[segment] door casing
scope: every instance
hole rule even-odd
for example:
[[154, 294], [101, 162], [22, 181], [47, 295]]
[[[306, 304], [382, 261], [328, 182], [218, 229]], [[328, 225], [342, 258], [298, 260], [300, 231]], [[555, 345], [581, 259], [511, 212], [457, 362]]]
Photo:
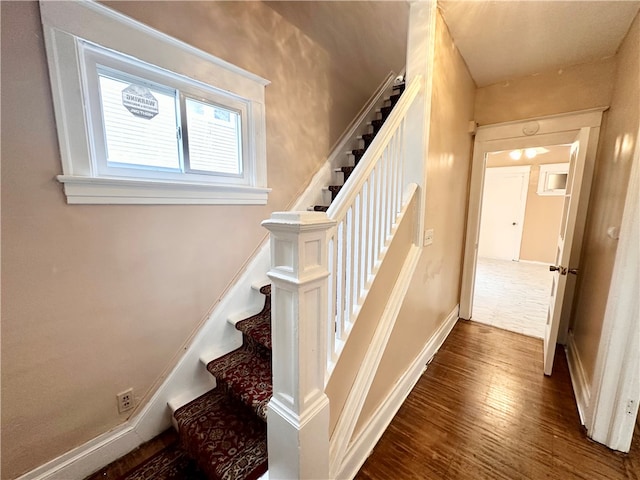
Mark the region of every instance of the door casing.
[[[605, 107], [575, 112], [490, 125], [479, 127], [475, 137], [470, 186], [460, 303], [460, 318], [471, 319], [480, 225], [480, 215], [487, 153], [491, 152], [572, 143], [581, 131], [588, 130], [588, 138], [584, 171], [584, 178], [589, 180], [589, 185], [583, 185], [580, 192], [580, 206], [576, 220], [573, 246], [571, 256], [577, 263], [582, 243], [590, 190], [590, 181], [593, 172], [601, 122], [603, 112], [609, 107]], [[562, 309], [563, 313], [558, 335], [558, 342], [564, 345], [566, 341], [572, 302], [572, 298], [566, 298]]]

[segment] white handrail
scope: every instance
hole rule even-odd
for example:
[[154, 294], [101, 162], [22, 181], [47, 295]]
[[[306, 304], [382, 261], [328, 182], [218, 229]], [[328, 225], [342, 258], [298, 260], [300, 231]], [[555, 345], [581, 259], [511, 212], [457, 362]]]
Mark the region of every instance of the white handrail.
[[418, 77], [412, 80], [360, 161], [347, 182], [327, 211], [327, 216], [337, 224], [328, 233], [328, 267], [329, 271], [328, 298], [328, 323], [327, 368], [325, 374], [326, 383], [338, 359], [357, 317], [405, 203], [405, 125], [407, 113], [421, 89], [422, 79]]

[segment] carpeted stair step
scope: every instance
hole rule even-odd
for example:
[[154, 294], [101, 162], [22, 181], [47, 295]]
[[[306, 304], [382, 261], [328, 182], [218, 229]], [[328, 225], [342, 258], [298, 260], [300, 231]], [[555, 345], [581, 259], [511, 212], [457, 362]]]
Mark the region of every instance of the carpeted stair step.
[[197, 461], [198, 465], [210, 480], [258, 480], [267, 470], [268, 464], [267, 457], [266, 424], [255, 416], [253, 412], [244, 405], [226, 394], [221, 389], [216, 388], [177, 410], [174, 415], [177, 421], [182, 444], [189, 455]]
[[395, 105], [399, 100], [401, 96], [401, 94], [399, 93], [395, 93], [389, 97], [389, 100], [391, 104], [391, 106], [395, 106]]
[[256, 354], [254, 350], [245, 345], [211, 362], [207, 365], [207, 370], [216, 378], [219, 388], [223, 390], [252, 409], [259, 418], [266, 422], [267, 414], [267, 406], [272, 394], [272, 381], [271, 360], [270, 356], [266, 358], [261, 355]]
[[378, 133], [378, 132], [384, 123], [384, 119], [377, 119], [371, 121], [371, 124], [374, 130], [374, 133]]
[[313, 211], [320, 212], [325, 212], [328, 210], [329, 206], [320, 205], [317, 205], [313, 206]]
[[361, 149], [357, 149], [350, 152], [354, 157], [354, 165], [358, 165], [357, 164], [361, 159], [366, 151], [366, 147]]
[[372, 142], [375, 137], [376, 133], [366, 133], [368, 134], [363, 134], [361, 138], [363, 140], [364, 144], [364, 149], [368, 148]]
[[267, 285], [260, 288], [260, 292], [265, 296], [265, 303], [261, 312], [238, 322], [235, 326], [244, 336], [244, 340], [248, 348], [255, 346], [261, 348], [260, 353], [264, 354], [268, 354], [271, 349], [271, 285]]
[[380, 109], [381, 117], [382, 119], [386, 120], [391, 112], [393, 108], [393, 106], [385, 106]]
[[355, 168], [356, 167], [350, 166], [345, 166], [335, 169], [335, 171], [343, 174], [343, 183], [347, 181], [349, 177]]
[[341, 185], [331, 185], [325, 188], [331, 193], [331, 201], [334, 201], [335, 199], [342, 187]]
[[399, 94], [403, 93], [405, 89], [405, 82], [403, 82], [399, 84], [393, 86], [392, 89], [394, 93]]

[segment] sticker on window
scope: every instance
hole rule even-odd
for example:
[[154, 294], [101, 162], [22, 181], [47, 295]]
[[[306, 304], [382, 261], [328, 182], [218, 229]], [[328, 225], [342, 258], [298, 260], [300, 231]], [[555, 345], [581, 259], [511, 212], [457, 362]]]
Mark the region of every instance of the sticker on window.
[[159, 113], [158, 102], [149, 89], [143, 86], [133, 84], [122, 90], [122, 103], [125, 108], [135, 116], [147, 119], [151, 119]]

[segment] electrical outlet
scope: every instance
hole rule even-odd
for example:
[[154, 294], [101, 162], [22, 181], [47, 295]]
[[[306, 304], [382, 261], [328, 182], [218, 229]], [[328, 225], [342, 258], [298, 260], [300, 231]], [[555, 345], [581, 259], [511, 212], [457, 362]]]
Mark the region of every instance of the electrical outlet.
[[433, 243], [434, 233], [434, 229], [426, 229], [424, 235], [423, 246], [427, 246], [432, 244]]
[[117, 394], [118, 412], [121, 413], [128, 411], [134, 408], [134, 401], [133, 390], [134, 389], [130, 388], [123, 392]]

